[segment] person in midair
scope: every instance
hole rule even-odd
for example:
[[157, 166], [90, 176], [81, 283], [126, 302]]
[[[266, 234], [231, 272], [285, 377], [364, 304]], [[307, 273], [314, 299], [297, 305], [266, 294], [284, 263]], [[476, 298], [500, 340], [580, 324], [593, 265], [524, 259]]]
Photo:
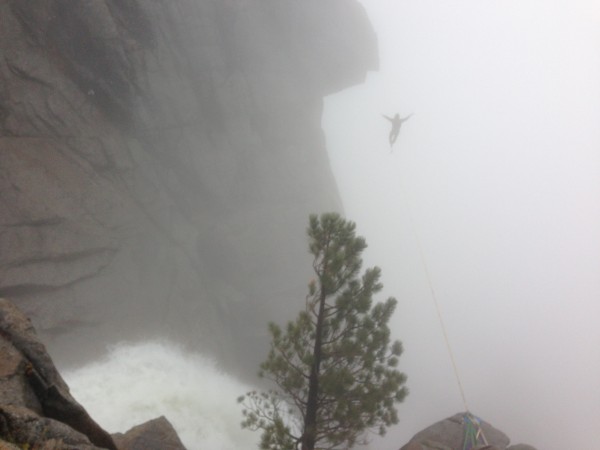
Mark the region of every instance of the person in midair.
[[400, 131], [401, 125], [411, 117], [412, 113], [404, 118], [400, 118], [400, 116], [397, 112], [393, 118], [383, 115], [383, 117], [390, 121], [392, 125], [392, 127], [389, 135], [389, 139], [390, 147], [392, 147], [396, 140], [398, 136]]

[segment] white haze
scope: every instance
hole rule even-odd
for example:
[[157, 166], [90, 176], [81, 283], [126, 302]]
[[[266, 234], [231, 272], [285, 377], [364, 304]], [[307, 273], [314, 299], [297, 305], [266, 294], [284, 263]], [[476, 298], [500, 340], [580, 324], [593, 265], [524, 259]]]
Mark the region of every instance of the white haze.
[[[374, 440], [370, 449], [396, 450], [416, 432], [434, 422], [464, 409], [435, 311], [419, 247], [419, 242], [453, 347], [470, 410], [507, 433], [514, 443], [527, 442], [542, 450], [594, 449], [600, 441], [600, 301], [600, 7], [596, 1], [460, 0], [363, 0], [378, 34], [381, 57], [381, 71], [370, 74], [366, 84], [327, 98], [323, 121], [331, 159], [348, 218], [357, 222], [359, 232], [368, 240], [367, 264], [382, 266], [386, 294], [397, 296], [399, 303], [393, 325], [395, 335], [406, 345], [400, 368], [408, 374], [411, 393], [399, 409], [402, 422], [383, 439]], [[121, 431], [162, 414], [169, 418], [190, 450], [205, 448], [220, 450], [256, 448], [256, 436], [240, 430], [241, 413], [234, 399], [249, 388], [223, 374], [207, 359], [183, 352], [169, 344], [147, 343], [115, 348], [105, 360], [65, 375], [74, 393], [100, 424], [112, 431]], [[404, 124], [392, 154], [387, 143], [388, 124], [380, 114], [415, 114]]]
[[[595, 449], [600, 441], [600, 198], [600, 5], [597, 1], [459, 0], [450, 2], [419, 0], [362, 0], [377, 31], [381, 56], [380, 71], [370, 74], [366, 84], [327, 98], [323, 121], [331, 160], [348, 216], [369, 242], [368, 263], [382, 266], [386, 293], [400, 299], [393, 330], [406, 346], [401, 368], [408, 374], [411, 393], [400, 409], [401, 423], [371, 447], [383, 450], [397, 449], [421, 428], [464, 409], [425, 275], [427, 269], [448, 330], [470, 410], [507, 433], [514, 443], [527, 442], [542, 450]], [[414, 115], [404, 123], [392, 154], [387, 141], [389, 124], [381, 115]], [[427, 268], [422, 263], [419, 241]]]
[[123, 344], [112, 349], [104, 359], [79, 369], [67, 371], [64, 375], [73, 395], [99, 424], [110, 432], [124, 432], [134, 426], [163, 415], [171, 422], [188, 450], [241, 450], [257, 448], [258, 434], [240, 428], [241, 410], [236, 401], [237, 397], [248, 392], [251, 388], [222, 373], [212, 361], [198, 354], [185, 352], [172, 343], [156, 341], [133, 344]]

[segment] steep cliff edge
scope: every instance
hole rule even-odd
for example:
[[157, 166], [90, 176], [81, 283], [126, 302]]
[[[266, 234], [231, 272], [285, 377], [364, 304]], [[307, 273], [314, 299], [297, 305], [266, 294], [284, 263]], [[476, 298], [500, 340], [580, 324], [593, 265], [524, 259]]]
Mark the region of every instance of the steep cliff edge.
[[111, 435], [97, 424], [71, 394], [69, 388], [56, 368], [28, 318], [9, 301], [0, 298], [0, 450], [32, 449], [49, 450], [53, 449], [68, 450], [132, 450], [137, 449], [186, 450], [170, 422], [164, 416], [134, 427], [124, 434], [120, 433]]
[[27, 312], [57, 359], [91, 354], [116, 340], [162, 334], [220, 355], [225, 365], [251, 363], [264, 352], [266, 321], [283, 317], [292, 304], [301, 304], [310, 272], [304, 234], [308, 213], [341, 208], [327, 158], [320, 123], [323, 96], [362, 81], [367, 70], [376, 68], [376, 39], [361, 6], [354, 0], [309, 0], [295, 3], [276, 0], [90, 0], [82, 3], [63, 0], [0, 0], [0, 296], [11, 298]]

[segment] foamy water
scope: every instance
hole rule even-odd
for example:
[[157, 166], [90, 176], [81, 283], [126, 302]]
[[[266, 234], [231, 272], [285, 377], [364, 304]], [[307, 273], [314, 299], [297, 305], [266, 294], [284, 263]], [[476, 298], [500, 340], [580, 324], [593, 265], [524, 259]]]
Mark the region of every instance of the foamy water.
[[233, 450], [256, 449], [259, 435], [240, 428], [242, 418], [240, 405], [236, 401], [237, 397], [249, 391], [250, 387], [221, 372], [211, 360], [200, 355], [185, 352], [173, 344], [162, 342], [145, 342], [137, 344], [123, 344], [114, 348], [105, 359], [76, 370], [68, 371], [64, 375], [73, 395], [99, 424], [110, 432], [123, 432], [136, 425], [163, 415], [173, 424], [183, 442], [189, 450], [211, 449], [216, 450]]

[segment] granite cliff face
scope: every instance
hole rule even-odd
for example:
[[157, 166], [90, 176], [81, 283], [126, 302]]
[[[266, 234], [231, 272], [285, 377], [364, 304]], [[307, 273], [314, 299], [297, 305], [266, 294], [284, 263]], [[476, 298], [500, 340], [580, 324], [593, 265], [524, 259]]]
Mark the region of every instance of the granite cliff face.
[[361, 6], [354, 0], [307, 0], [300, 2], [273, 0], [94, 0], [75, 2], [64, 0], [0, 0], [0, 295], [13, 299], [31, 318], [58, 361], [93, 354], [116, 340], [163, 335], [219, 355], [226, 365], [253, 363], [264, 354], [266, 321], [285, 317], [303, 301], [310, 270], [304, 231], [308, 213], [341, 209], [327, 157], [320, 122], [323, 96], [363, 81], [367, 70], [376, 68], [376, 39]]

